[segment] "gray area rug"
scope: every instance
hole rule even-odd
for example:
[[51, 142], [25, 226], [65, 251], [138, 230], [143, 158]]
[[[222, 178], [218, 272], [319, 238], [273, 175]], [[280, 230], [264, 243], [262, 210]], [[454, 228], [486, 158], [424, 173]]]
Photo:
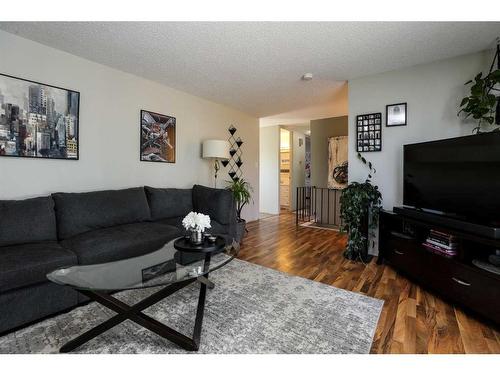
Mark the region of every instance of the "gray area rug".
[[[217, 286], [208, 292], [199, 353], [369, 353], [383, 301], [270, 269], [239, 260], [235, 260], [210, 275]], [[113, 315], [111, 311], [95, 302], [74, 309], [68, 313], [51, 318], [0, 338], [0, 353], [56, 353], [63, 344]], [[126, 321], [78, 348], [75, 353], [188, 353], [177, 346], [130, 321]], [[193, 330], [199, 286], [195, 283], [147, 309], [145, 313], [189, 336]], [[153, 289], [121, 292], [117, 297], [128, 303], [133, 303], [152, 293]]]

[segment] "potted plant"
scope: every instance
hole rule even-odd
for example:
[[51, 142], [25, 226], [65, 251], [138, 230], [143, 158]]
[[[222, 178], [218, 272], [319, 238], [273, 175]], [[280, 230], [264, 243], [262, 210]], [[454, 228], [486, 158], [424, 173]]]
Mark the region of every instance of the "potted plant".
[[239, 242], [242, 238], [246, 229], [246, 221], [241, 218], [241, 213], [244, 206], [249, 203], [252, 199], [252, 194], [253, 190], [249, 182], [242, 178], [239, 178], [228, 182], [229, 185], [225, 188], [232, 192], [236, 203], [237, 225], [237, 230], [236, 235]]
[[[492, 125], [500, 125], [500, 96], [497, 96], [493, 93], [500, 91], [497, 85], [500, 84], [500, 44], [499, 44], [490, 69], [488, 74], [484, 78], [482, 72], [478, 73], [473, 80], [466, 81], [465, 85], [471, 85], [469, 96], [463, 98], [460, 104], [461, 108], [458, 115], [462, 112], [466, 114], [465, 118], [471, 117], [477, 121], [477, 125], [472, 131], [478, 133], [483, 132], [482, 126], [485, 124]], [[494, 70], [495, 60], [497, 63], [497, 69]], [[500, 128], [497, 127], [492, 129], [497, 132]]]
[[369, 237], [374, 234], [374, 230], [377, 228], [379, 212], [381, 208], [382, 196], [377, 186], [371, 183], [372, 173], [376, 172], [371, 162], [367, 161], [359, 152], [358, 157], [369, 169], [368, 178], [363, 182], [351, 182], [342, 192], [340, 199], [341, 225], [340, 230], [348, 232], [348, 242], [344, 255], [347, 259], [368, 262], [371, 258], [368, 254]]

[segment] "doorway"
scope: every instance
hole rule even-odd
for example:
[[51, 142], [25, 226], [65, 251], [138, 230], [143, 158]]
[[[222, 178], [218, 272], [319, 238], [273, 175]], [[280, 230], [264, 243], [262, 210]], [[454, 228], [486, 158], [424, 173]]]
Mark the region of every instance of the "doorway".
[[280, 175], [279, 199], [280, 205], [280, 210], [290, 211], [291, 207], [291, 199], [292, 195], [291, 192], [292, 170], [291, 166], [292, 154], [292, 132], [282, 128], [280, 130], [280, 157], [279, 161]]

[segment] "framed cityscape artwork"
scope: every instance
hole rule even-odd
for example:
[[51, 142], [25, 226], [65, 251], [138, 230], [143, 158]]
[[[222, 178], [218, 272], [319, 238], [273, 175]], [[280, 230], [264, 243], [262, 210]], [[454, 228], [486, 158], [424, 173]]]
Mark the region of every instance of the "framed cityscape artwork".
[[75, 91], [7, 75], [0, 73], [0, 156], [9, 157], [18, 157], [79, 160], [79, 111], [80, 93]]
[[357, 137], [356, 141], [358, 152], [367, 152], [382, 151], [382, 113], [373, 113], [371, 114], [358, 115], [356, 118]]
[[170, 116], [144, 110], [141, 110], [140, 139], [140, 161], [175, 163], [176, 153], [176, 118]]

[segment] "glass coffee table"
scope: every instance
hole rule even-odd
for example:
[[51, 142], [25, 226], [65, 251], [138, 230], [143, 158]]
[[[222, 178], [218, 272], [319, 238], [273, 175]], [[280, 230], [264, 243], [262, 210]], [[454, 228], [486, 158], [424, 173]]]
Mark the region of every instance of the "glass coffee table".
[[[210, 273], [227, 264], [237, 255], [238, 246], [226, 247], [224, 239], [218, 236], [214, 244], [206, 241], [199, 245], [191, 245], [188, 240], [181, 238], [166, 244], [161, 249], [141, 256], [100, 264], [76, 266], [58, 269], [48, 274], [46, 278], [55, 283], [71, 287], [93, 300], [116, 312], [114, 316], [65, 344], [59, 352], [70, 352], [88, 341], [128, 319], [173, 342], [186, 350], [197, 351], [199, 347], [206, 295], [206, 289], [215, 286], [207, 279]], [[191, 338], [146, 315], [142, 311], [192, 283], [200, 283], [200, 288], [194, 330]], [[112, 296], [112, 293], [125, 290], [150, 288], [162, 286], [162, 288], [134, 305], [129, 305]], [[186, 264], [182, 259], [186, 253], [199, 259]]]

